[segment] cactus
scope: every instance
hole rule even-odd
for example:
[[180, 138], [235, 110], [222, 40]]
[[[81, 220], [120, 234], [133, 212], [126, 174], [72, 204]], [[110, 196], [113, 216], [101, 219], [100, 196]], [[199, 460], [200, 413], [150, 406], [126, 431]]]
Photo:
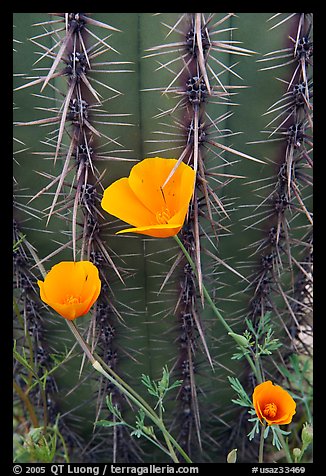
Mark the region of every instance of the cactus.
[[[165, 425], [193, 462], [225, 462], [232, 450], [238, 462], [257, 461], [259, 437], [247, 438], [251, 427], [244, 406], [234, 405], [236, 379], [251, 397], [258, 378], [236, 347], [253, 336], [252, 353], [260, 358], [259, 369], [263, 378], [286, 386], [298, 396], [296, 417], [291, 424], [293, 449], [298, 446], [303, 422], [311, 424], [312, 244], [312, 14], [224, 13], [76, 13], [14, 14], [14, 59], [14, 249], [15, 389], [14, 412], [18, 436], [36, 427], [47, 427], [60, 436], [54, 461], [91, 462], [169, 462], [169, 457], [144, 438], [137, 438], [118, 419], [121, 414], [127, 423], [135, 422], [136, 409], [120, 389], [93, 372], [68, 331], [64, 322], [40, 302], [36, 283], [57, 261], [87, 259], [98, 267], [102, 282], [101, 294], [89, 317], [78, 318], [78, 328], [92, 349], [147, 400], [151, 398], [143, 382], [157, 381], [165, 368], [180, 385], [172, 386], [164, 402]], [[117, 179], [128, 176], [131, 167], [143, 158], [156, 156], [182, 160], [196, 170], [195, 192], [179, 238], [194, 267], [174, 240], [129, 234], [116, 236], [122, 224], [99, 206], [104, 189]], [[229, 335], [206, 301], [204, 289], [210, 296], [232, 330]], [[308, 462], [311, 455], [307, 449], [304, 456]]]

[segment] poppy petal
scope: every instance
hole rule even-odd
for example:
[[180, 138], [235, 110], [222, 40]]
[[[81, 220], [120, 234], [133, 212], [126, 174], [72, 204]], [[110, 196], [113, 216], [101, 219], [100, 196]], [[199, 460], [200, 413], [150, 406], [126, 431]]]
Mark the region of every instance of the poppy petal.
[[41, 299], [63, 317], [69, 320], [72, 320], [76, 318], [86, 314], [90, 309], [96, 300], [99, 294], [98, 287], [94, 286], [93, 292], [90, 293], [86, 300], [73, 304], [65, 304], [61, 302], [54, 302], [45, 298], [45, 300], [41, 293]]
[[40, 296], [42, 301], [47, 303], [48, 299], [46, 293], [44, 283], [43, 281], [38, 280], [37, 283], [40, 289]]
[[167, 223], [171, 225], [181, 223], [183, 224], [186, 216], [188, 212], [189, 206], [189, 199], [184, 206], [178, 210], [178, 212], [174, 215], [172, 217]]
[[86, 261], [82, 261], [77, 263], [80, 267], [82, 267], [85, 274], [85, 277], [83, 281], [82, 287], [79, 292], [80, 300], [85, 301], [89, 295], [93, 295], [93, 303], [98, 298], [101, 288], [101, 282], [99, 278], [99, 271], [93, 263]]
[[90, 308], [90, 307], [83, 302], [84, 303], [78, 303], [69, 305], [67, 304], [55, 303], [51, 303], [50, 306], [59, 314], [63, 317], [69, 320], [72, 320], [83, 315], [87, 313]]
[[157, 224], [155, 215], [140, 201], [130, 187], [128, 178], [121, 178], [113, 183], [107, 188], [105, 189], [101, 203], [103, 209], [125, 222], [135, 226], [140, 226], [146, 224]]
[[177, 234], [180, 230], [182, 228], [183, 222], [178, 224], [169, 224], [159, 225], [145, 226], [120, 230], [117, 234], [127, 233], [130, 232], [134, 233], [147, 235], [158, 238], [165, 238], [173, 236]]
[[128, 179], [130, 187], [142, 203], [149, 207], [154, 215], [166, 205], [162, 191], [162, 186], [176, 162], [176, 159], [166, 159], [155, 157], [156, 158], [145, 159], [138, 163], [132, 168]]
[[186, 206], [188, 210], [189, 203], [194, 191], [195, 179], [195, 171], [189, 166], [182, 162], [181, 162], [171, 178], [163, 189], [164, 195], [166, 199], [167, 203], [167, 207], [172, 210], [178, 211]]
[[173, 215], [180, 207], [189, 202], [194, 186], [194, 170], [183, 162], [181, 162], [166, 185], [161, 189], [170, 173], [177, 163], [177, 159], [170, 159], [157, 157], [145, 159], [134, 166], [131, 171], [128, 179], [131, 188], [140, 201], [144, 204], [155, 214], [163, 208], [167, 207]]
[[60, 302], [67, 295], [79, 296], [83, 287], [87, 273], [84, 266], [79, 262], [68, 262], [63, 261], [58, 264], [54, 265], [46, 276], [46, 292], [43, 288], [43, 294], [44, 292], [49, 300]]

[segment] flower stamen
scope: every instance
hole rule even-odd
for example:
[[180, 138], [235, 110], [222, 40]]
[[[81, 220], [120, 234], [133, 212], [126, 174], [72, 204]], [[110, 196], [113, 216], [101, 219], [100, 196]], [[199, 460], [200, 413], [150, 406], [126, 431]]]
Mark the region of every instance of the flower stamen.
[[156, 219], [159, 224], [167, 224], [171, 217], [171, 216], [170, 212], [168, 208], [162, 208], [162, 210], [161, 211], [156, 213]]
[[64, 304], [76, 304], [80, 303], [80, 297], [76, 297], [71, 295], [67, 295], [65, 299], [64, 300]]
[[276, 416], [277, 412], [277, 407], [275, 403], [269, 403], [267, 404], [266, 404], [264, 409], [263, 412], [263, 413], [266, 417], [273, 418]]

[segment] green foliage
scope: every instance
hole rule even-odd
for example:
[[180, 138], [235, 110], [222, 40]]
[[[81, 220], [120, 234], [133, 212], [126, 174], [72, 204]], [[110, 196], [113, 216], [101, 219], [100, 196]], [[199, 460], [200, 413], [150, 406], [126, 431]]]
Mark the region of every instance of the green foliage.
[[[166, 454], [171, 455], [171, 446], [167, 439], [168, 447], [169, 451], [160, 443], [156, 437], [153, 426], [145, 425], [145, 420], [146, 414], [143, 408], [139, 408], [134, 425], [127, 423], [123, 418], [118, 406], [113, 404], [112, 398], [112, 394], [106, 397], [106, 403], [110, 413], [114, 416], [114, 421], [104, 420], [99, 420], [96, 424], [103, 427], [110, 428], [118, 426], [124, 426], [132, 430], [129, 436], [134, 436], [137, 438], [143, 437], [157, 447]], [[182, 383], [177, 381], [170, 385], [169, 386], [170, 375], [166, 365], [163, 369], [162, 379], [158, 382], [152, 381], [148, 376], [144, 375], [142, 377], [142, 382], [145, 386], [150, 394], [157, 397], [158, 401], [156, 407], [159, 406], [159, 419], [163, 424], [162, 412], [164, 411], [163, 400], [168, 391], [176, 387]]]
[[39, 369], [35, 367], [34, 363], [31, 359], [32, 356], [30, 355], [28, 350], [24, 347], [17, 351], [17, 343], [14, 339], [13, 354], [14, 358], [28, 371], [28, 375], [21, 374], [21, 377], [28, 386], [30, 392], [34, 386], [39, 385], [42, 390], [45, 391], [48, 377], [53, 373], [66, 361], [68, 355], [50, 354], [49, 355], [53, 364], [49, 370], [43, 370], [41, 376], [39, 376]]
[[238, 399], [232, 399], [233, 402], [241, 406], [248, 407], [252, 407], [252, 402], [250, 398], [248, 396], [246, 392], [238, 379], [233, 377], [228, 376], [228, 380], [229, 380], [231, 386], [238, 395]]
[[13, 252], [17, 251], [17, 250], [26, 237], [27, 236], [23, 234], [19, 237], [18, 241], [14, 242], [13, 245]]
[[[246, 341], [246, 347], [241, 346], [237, 348], [241, 351], [232, 355], [232, 359], [241, 359], [245, 355], [253, 352], [256, 359], [263, 355], [271, 355], [273, 351], [277, 349], [282, 345], [278, 338], [273, 337], [274, 333], [273, 327], [271, 319], [272, 313], [268, 312], [260, 319], [257, 329], [255, 329], [251, 321], [247, 317], [245, 321], [248, 328], [243, 332], [243, 336]], [[257, 349], [254, 351], [251, 349]]]
[[264, 436], [265, 440], [268, 436], [269, 432], [270, 429], [272, 433], [272, 445], [276, 447], [279, 451], [284, 445], [280, 439], [283, 436], [290, 435], [291, 433], [290, 431], [286, 431], [281, 429], [280, 427], [276, 425], [271, 425], [273, 426], [267, 426], [264, 433]]
[[[277, 425], [266, 426], [263, 430], [262, 425], [257, 416], [248, 419], [248, 421], [253, 422], [253, 426], [251, 430], [247, 436], [250, 441], [254, 439], [256, 435], [260, 434], [260, 432], [263, 432], [263, 437], [266, 441], [271, 431], [272, 435], [272, 445], [276, 447], [277, 450], [280, 450], [285, 447], [285, 443], [283, 437], [292, 433], [290, 431], [286, 431], [282, 429]], [[248, 412], [254, 416], [255, 412], [253, 409]]]
[[149, 394], [157, 398], [157, 402], [154, 408], [155, 410], [158, 406], [164, 412], [163, 400], [168, 392], [173, 389], [181, 385], [183, 380], [177, 380], [170, 385], [170, 373], [166, 365], [163, 369], [162, 378], [157, 383], [153, 380], [147, 375], [143, 374], [141, 380], [144, 385], [148, 390]]
[[13, 447], [14, 451], [13, 460], [16, 463], [48, 463], [69, 462], [69, 457], [64, 439], [60, 432], [59, 432], [57, 423], [51, 427], [51, 426], [35, 428], [31, 428], [26, 435], [20, 435], [16, 433], [14, 436]]

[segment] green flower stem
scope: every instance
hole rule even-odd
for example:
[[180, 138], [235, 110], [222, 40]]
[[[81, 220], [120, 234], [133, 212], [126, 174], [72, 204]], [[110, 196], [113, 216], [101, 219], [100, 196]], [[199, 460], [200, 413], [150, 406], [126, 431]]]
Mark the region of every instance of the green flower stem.
[[[234, 334], [232, 329], [225, 320], [215, 305], [213, 301], [204, 284], [202, 282], [202, 288], [204, 295], [206, 299], [210, 305], [214, 313], [219, 320], [227, 331], [229, 333]], [[259, 383], [261, 383], [262, 379], [259, 367], [255, 365], [252, 359], [245, 350], [245, 348], [238, 343], [238, 344], [243, 350], [244, 355], [246, 358]], [[193, 270], [198, 280], [198, 274], [194, 263], [190, 255], [177, 235], [175, 235], [174, 238], [178, 245], [181, 249]]]
[[163, 422], [152, 409], [143, 398], [139, 395], [122, 379], [95, 354], [92, 354], [87, 344], [79, 332], [73, 321], [66, 320], [67, 324], [85, 353], [94, 368], [111, 382], [118, 388], [140, 408], [144, 411], [147, 416], [151, 419], [162, 432], [170, 452], [170, 456], [175, 463], [180, 463], [174, 451], [173, 446], [178, 450], [188, 464], [193, 462], [172, 436], [166, 429]]
[[[207, 300], [212, 308], [213, 311], [227, 331], [233, 333], [233, 331], [231, 327], [226, 322], [221, 314], [216, 307], [211, 298], [204, 284], [202, 284], [202, 287], [204, 295]], [[192, 268], [198, 280], [198, 274], [196, 268], [196, 267], [190, 255], [177, 235], [175, 235], [174, 238], [177, 243], [183, 252], [185, 256]]]
[[[256, 355], [254, 361], [248, 354], [244, 352], [244, 356], [245, 356], [255, 376], [258, 384], [262, 383], [263, 381], [262, 375], [261, 373], [259, 361], [256, 359]], [[244, 347], [243, 350], [245, 350]]]
[[[13, 354], [17, 361], [21, 363], [28, 371], [29, 375], [28, 380], [29, 378], [28, 392], [27, 390], [26, 396], [27, 400], [25, 399], [21, 399], [27, 406], [29, 401], [28, 394], [32, 388], [36, 384], [31, 382], [33, 377], [37, 383], [38, 383], [43, 403], [43, 411], [44, 427], [46, 430], [48, 420], [47, 403], [44, 387], [44, 384], [40, 378], [39, 378], [37, 370], [34, 366], [32, 361], [32, 365], [27, 361], [25, 353], [22, 355], [19, 354], [16, 349], [16, 339], [14, 342]], [[19, 392], [20, 387], [14, 385], [15, 389], [20, 397], [23, 395]], [[26, 407], [30, 410], [34, 407]], [[32, 341], [29, 341], [30, 346]]]
[[[26, 328], [26, 324], [23, 319], [19, 310], [17, 302], [15, 298], [13, 300], [13, 305], [15, 312], [17, 318], [22, 329], [24, 329], [24, 333], [26, 338], [29, 350], [29, 363], [31, 368], [35, 367], [34, 366], [34, 354], [33, 347], [30, 335]], [[29, 382], [28, 387], [31, 387], [32, 383], [33, 375], [33, 373], [30, 369], [28, 372], [28, 378]]]
[[[171, 456], [170, 452], [157, 440], [155, 435], [152, 436], [154, 437], [151, 437], [147, 435], [143, 431], [142, 436], [143, 437], [145, 438], [153, 444], [163, 452], [169, 456]], [[136, 428], [126, 422], [123, 421], [123, 420], [119, 420], [121, 421], [125, 424], [124, 425], [134, 431]]]
[[77, 341], [80, 345], [85, 353], [87, 357], [90, 361], [92, 365], [97, 361], [94, 357], [87, 344], [82, 337], [73, 321], [65, 319], [67, 324]]
[[[169, 439], [166, 434], [167, 433], [163, 433], [165, 441], [170, 452], [171, 456], [175, 457], [177, 462], [179, 462], [176, 456], [172, 445]], [[159, 408], [159, 418], [162, 424], [164, 425], [163, 420], [163, 413], [162, 408], [162, 404], [160, 401]]]
[[22, 389], [14, 379], [13, 383], [13, 387], [17, 394], [25, 405], [26, 408], [30, 418], [32, 424], [34, 428], [38, 428], [40, 425], [36, 414], [32, 404], [27, 394]]
[[265, 423], [262, 423], [261, 433], [260, 437], [259, 454], [258, 462], [261, 463], [263, 463], [263, 459], [264, 443], [264, 439], [265, 427], [266, 427]]
[[278, 436], [280, 440], [283, 450], [284, 448], [286, 458], [288, 463], [293, 463], [291, 455], [287, 442], [286, 442], [284, 437], [282, 433], [278, 432]]
[[256, 369], [256, 373], [257, 383], [259, 384], [263, 382], [263, 380], [261, 368], [260, 359], [259, 354], [258, 356], [256, 352], [254, 355], [254, 362], [256, 363], [255, 367]]

